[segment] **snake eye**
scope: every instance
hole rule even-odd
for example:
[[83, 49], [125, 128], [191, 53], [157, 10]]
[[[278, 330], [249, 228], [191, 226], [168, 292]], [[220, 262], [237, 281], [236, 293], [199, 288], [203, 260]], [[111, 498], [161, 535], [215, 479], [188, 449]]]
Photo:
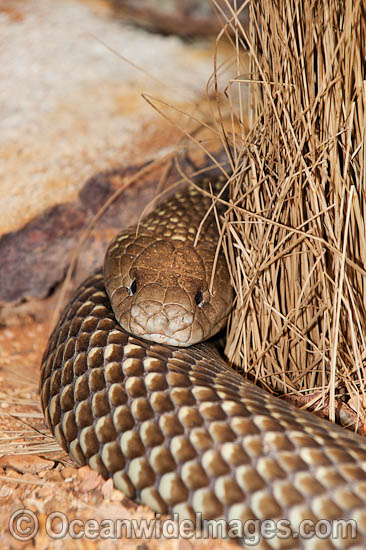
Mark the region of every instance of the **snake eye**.
[[132, 279], [134, 280], [132, 281], [130, 287], [128, 287], [128, 294], [131, 296], [135, 294], [137, 290], [137, 284], [136, 279]]
[[198, 307], [202, 307], [204, 303], [204, 301], [203, 294], [201, 290], [198, 290], [195, 296], [195, 301]]

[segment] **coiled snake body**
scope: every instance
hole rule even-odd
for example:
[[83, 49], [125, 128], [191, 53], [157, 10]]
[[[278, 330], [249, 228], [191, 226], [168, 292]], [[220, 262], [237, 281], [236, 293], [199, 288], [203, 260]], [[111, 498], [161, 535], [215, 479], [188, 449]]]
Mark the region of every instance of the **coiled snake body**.
[[[165, 202], [136, 228], [127, 229], [112, 242], [107, 252], [104, 276], [100, 271], [85, 281], [64, 311], [51, 337], [43, 359], [41, 377], [41, 399], [46, 418], [58, 442], [81, 465], [87, 464], [107, 478], [112, 477], [115, 485], [127, 495], [161, 513], [179, 514], [179, 519], [196, 519], [197, 512], [205, 519], [224, 518], [227, 522], [257, 520], [257, 529], [263, 519], [286, 520], [289, 530], [284, 538], [277, 534], [259, 539], [254, 549], [364, 549], [366, 544], [366, 440], [345, 430], [295, 408], [253, 385], [229, 367], [210, 344], [201, 343], [186, 347], [211, 335], [224, 325], [231, 301], [229, 278], [224, 258], [215, 258], [217, 233], [212, 212], [195, 243], [198, 224], [211, 200], [198, 198], [197, 191], [188, 190]], [[319, 520], [342, 520], [352, 520], [358, 529], [341, 536], [311, 537], [311, 531]], [[309, 537], [298, 537], [303, 520], [307, 521]], [[215, 265], [215, 277], [210, 278]]]

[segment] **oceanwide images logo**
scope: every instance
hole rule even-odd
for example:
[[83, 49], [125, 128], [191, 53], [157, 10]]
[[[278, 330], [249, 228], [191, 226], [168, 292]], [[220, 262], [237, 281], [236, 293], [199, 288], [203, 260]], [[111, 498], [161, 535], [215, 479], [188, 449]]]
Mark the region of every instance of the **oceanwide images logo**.
[[[152, 519], [108, 519], [98, 520], [94, 518], [84, 519], [77, 518], [69, 519], [66, 514], [60, 511], [54, 511], [47, 516], [44, 528], [47, 535], [52, 539], [56, 540], [68, 537], [75, 539], [124, 539], [193, 539], [211, 538], [216, 539], [239, 539], [248, 547], [257, 545], [261, 540], [310, 539], [354, 540], [357, 536], [357, 528], [356, 521], [342, 519], [333, 521], [325, 520], [314, 521], [309, 519], [301, 521], [295, 530], [287, 519], [271, 520], [248, 520], [243, 522], [235, 519], [228, 521], [223, 519], [211, 520], [205, 520], [200, 513], [196, 514], [195, 522], [189, 519], [179, 520], [178, 515], [174, 513], [172, 519], [163, 519], [158, 515]], [[28, 541], [35, 537], [40, 529], [39, 520], [36, 513], [32, 510], [23, 508], [16, 511], [11, 514], [8, 525], [11, 534], [17, 541]]]

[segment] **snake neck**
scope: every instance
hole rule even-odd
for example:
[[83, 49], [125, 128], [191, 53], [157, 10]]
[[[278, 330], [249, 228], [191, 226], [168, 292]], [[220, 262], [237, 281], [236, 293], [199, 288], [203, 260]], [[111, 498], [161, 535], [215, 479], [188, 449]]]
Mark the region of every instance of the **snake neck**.
[[[162, 237], [176, 241], [180, 241], [191, 244], [196, 246], [201, 245], [216, 247], [218, 242], [219, 234], [217, 223], [215, 217], [215, 209], [216, 215], [220, 216], [224, 210], [222, 203], [216, 201], [213, 209], [213, 202], [211, 197], [203, 193], [191, 186], [187, 189], [178, 193], [173, 197], [165, 201], [160, 205], [150, 214], [139, 223], [136, 229], [139, 235], [150, 235], [155, 237]], [[207, 183], [203, 182], [202, 189], [204, 193], [209, 191]]]

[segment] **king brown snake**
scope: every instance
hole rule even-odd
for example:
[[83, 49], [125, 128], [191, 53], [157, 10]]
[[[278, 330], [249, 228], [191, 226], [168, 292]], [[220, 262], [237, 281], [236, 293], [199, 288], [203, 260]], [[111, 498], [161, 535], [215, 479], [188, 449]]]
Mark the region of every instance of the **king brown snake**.
[[[108, 247], [104, 269], [91, 276], [81, 285], [64, 311], [51, 336], [43, 358], [40, 387], [43, 410], [48, 423], [59, 444], [81, 465], [87, 464], [106, 478], [112, 477], [115, 486], [131, 498], [162, 514], [173, 514], [174, 518], [195, 520], [199, 512], [204, 520], [224, 519], [228, 526], [238, 520], [243, 526], [250, 520], [259, 530], [264, 520], [283, 521], [288, 528], [287, 535], [262, 536], [249, 548], [264, 549], [319, 550], [366, 549], [366, 440], [360, 436], [296, 408], [254, 385], [232, 369], [210, 343], [197, 343], [212, 336], [225, 324], [232, 300], [232, 291], [226, 261], [221, 253], [215, 260], [218, 235], [214, 213], [209, 214], [196, 240], [199, 223], [212, 201], [191, 187], [163, 203], [139, 224], [120, 233]], [[351, 520], [357, 531], [344, 535], [311, 536], [319, 522], [334, 526], [338, 520]], [[308, 535], [301, 534], [305, 519]]]

